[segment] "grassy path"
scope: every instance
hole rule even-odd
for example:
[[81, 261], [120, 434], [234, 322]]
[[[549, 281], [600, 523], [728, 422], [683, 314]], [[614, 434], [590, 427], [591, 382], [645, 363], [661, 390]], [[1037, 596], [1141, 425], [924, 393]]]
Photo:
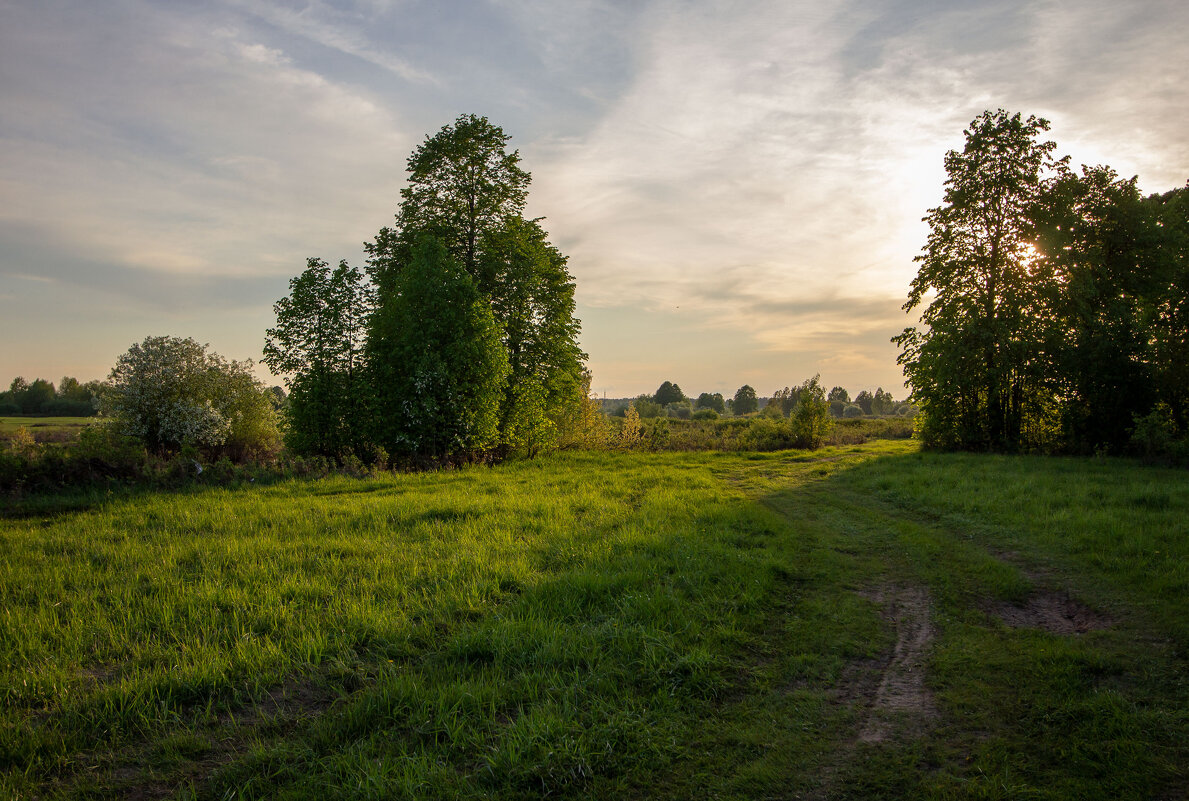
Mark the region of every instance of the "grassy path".
[[926, 455], [901, 441], [803, 454], [578, 454], [493, 469], [102, 499], [90, 507], [0, 520], [0, 794], [20, 798], [1181, 798], [1189, 787], [1189, 484], [1186, 474], [1122, 462]]

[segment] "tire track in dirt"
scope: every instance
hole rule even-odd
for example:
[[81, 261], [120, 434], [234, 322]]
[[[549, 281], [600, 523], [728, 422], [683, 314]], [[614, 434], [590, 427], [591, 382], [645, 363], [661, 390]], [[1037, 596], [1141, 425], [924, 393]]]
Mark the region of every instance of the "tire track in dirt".
[[864, 722], [858, 733], [857, 742], [871, 744], [881, 743], [896, 735], [910, 737], [922, 735], [937, 716], [935, 702], [925, 682], [928, 651], [936, 633], [931, 620], [931, 606], [927, 592], [922, 587], [890, 587], [873, 594], [869, 598], [884, 606], [883, 616], [895, 626], [896, 641], [890, 658], [884, 663], [877, 683], [857, 695], [857, 700], [866, 706]]

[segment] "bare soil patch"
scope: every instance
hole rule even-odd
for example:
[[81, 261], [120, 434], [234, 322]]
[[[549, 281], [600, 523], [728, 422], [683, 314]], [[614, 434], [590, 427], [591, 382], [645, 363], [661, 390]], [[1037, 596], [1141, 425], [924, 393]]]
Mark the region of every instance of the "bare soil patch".
[[890, 658], [884, 666], [878, 682], [867, 695], [868, 713], [857, 740], [864, 743], [881, 743], [899, 729], [909, 736], [921, 734], [937, 714], [932, 696], [925, 683], [925, 665], [928, 649], [935, 635], [930, 613], [930, 604], [927, 592], [921, 587], [886, 588], [872, 598], [884, 604], [884, 617], [895, 625], [897, 639]]
[[1109, 628], [1114, 622], [1110, 617], [1094, 610], [1064, 594], [1044, 591], [1035, 593], [1022, 605], [1005, 603], [996, 604], [987, 610], [1012, 628], [1033, 628], [1060, 635], [1077, 635], [1091, 631]]

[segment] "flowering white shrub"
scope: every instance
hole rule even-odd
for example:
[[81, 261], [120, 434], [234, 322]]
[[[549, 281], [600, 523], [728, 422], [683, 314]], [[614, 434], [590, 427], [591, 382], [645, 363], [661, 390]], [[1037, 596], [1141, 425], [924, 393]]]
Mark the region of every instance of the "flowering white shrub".
[[104, 394], [101, 411], [112, 418], [123, 432], [142, 439], [149, 447], [172, 450], [185, 445], [208, 447], [229, 447], [242, 452], [270, 447], [278, 437], [275, 413], [264, 388], [251, 374], [252, 361], [227, 361], [190, 338], [148, 337], [141, 343], [132, 345], [118, 360], [110, 375], [110, 389]]

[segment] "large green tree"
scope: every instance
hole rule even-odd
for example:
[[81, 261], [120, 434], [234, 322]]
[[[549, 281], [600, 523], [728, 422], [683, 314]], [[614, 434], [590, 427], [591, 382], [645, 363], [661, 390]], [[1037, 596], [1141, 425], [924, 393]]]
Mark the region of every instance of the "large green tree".
[[758, 400], [755, 389], [750, 385], [745, 384], [738, 389], [733, 399], [732, 413], [739, 416], [755, 412], [758, 408]]
[[393, 298], [402, 273], [410, 267], [415, 244], [427, 235], [442, 244], [453, 261], [468, 275], [489, 306], [498, 324], [511, 373], [500, 407], [500, 448], [503, 452], [533, 454], [558, 442], [560, 426], [582, 416], [574, 414], [583, 404], [583, 354], [578, 345], [579, 323], [574, 316], [574, 283], [564, 255], [550, 243], [539, 221], [522, 217], [531, 175], [520, 167], [519, 152], [506, 148], [510, 137], [483, 117], [465, 114], [424, 141], [408, 160], [409, 177], [393, 228], [384, 228], [368, 246], [368, 268], [385, 304]]
[[377, 431], [380, 442], [392, 454], [418, 459], [468, 458], [489, 451], [498, 441], [500, 407], [509, 373], [508, 358], [489, 304], [477, 289], [471, 277], [436, 238], [426, 234], [414, 248], [410, 262], [402, 270], [374, 316], [368, 346], [372, 378], [377, 394]]
[[374, 305], [371, 290], [364, 281], [361, 271], [342, 261], [333, 270], [322, 259], [310, 258], [304, 271], [290, 281], [290, 294], [273, 305], [278, 323], [267, 331], [263, 362], [275, 373], [285, 375], [289, 390], [287, 443], [294, 451], [340, 458], [352, 453], [363, 457], [371, 456], [369, 422], [370, 399], [373, 393], [364, 368], [366, 325]]
[[1159, 295], [1165, 271], [1159, 268], [1158, 244], [1162, 234], [1148, 206], [1143, 203], [1135, 179], [1120, 179], [1111, 168], [1099, 166], [1064, 175], [1050, 189], [1038, 241], [1044, 271], [1039, 279], [1048, 295], [1049, 338], [1045, 346], [1061, 396], [1067, 445], [1084, 450], [1106, 447], [1118, 451], [1127, 445], [1135, 411], [1147, 412], [1155, 402], [1157, 369], [1152, 346], [1155, 338], [1155, 297]]
[[925, 218], [930, 230], [904, 310], [910, 311], [923, 304], [922, 327], [910, 327], [893, 340], [903, 348], [900, 360], [924, 415], [926, 440], [932, 445], [978, 449], [1019, 447], [1039, 437], [1056, 393], [1042, 347], [1048, 336], [1044, 288], [1038, 278], [1038, 254], [1034, 245], [1045, 192], [1064, 169], [1064, 162], [1052, 159], [1055, 144], [1040, 137], [1050, 127], [1046, 120], [999, 111], [982, 113], [966, 130], [964, 150], [947, 152], [945, 159], [946, 178], [943, 205], [930, 210]]
[[484, 236], [523, 214], [531, 175], [520, 167], [519, 151], [507, 152], [509, 136], [482, 116], [462, 115], [422, 143], [407, 160], [408, 184], [401, 192], [402, 199], [394, 228], [383, 228], [372, 243], [367, 244], [370, 271], [381, 290], [389, 289], [402, 269], [409, 264], [415, 244], [426, 234], [438, 239], [465, 271], [482, 284], [477, 267], [483, 255]]

